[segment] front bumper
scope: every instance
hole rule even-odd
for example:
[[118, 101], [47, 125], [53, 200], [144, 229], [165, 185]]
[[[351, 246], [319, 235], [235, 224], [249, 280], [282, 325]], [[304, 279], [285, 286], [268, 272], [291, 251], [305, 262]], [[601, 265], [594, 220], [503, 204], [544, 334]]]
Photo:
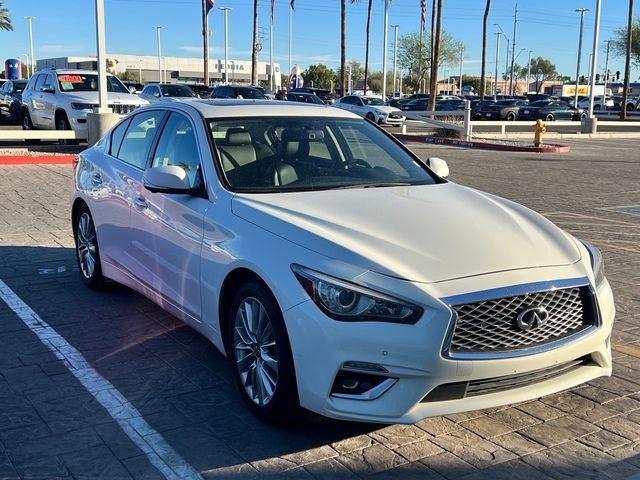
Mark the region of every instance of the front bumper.
[[[611, 289], [606, 281], [598, 289], [597, 296], [601, 320], [600, 326], [589, 334], [542, 353], [512, 358], [473, 360], [457, 360], [443, 357], [441, 352], [449, 326], [453, 319], [446, 311], [428, 308], [423, 317], [416, 325], [403, 325], [378, 322], [354, 323], [333, 321], [325, 317], [312, 301], [306, 301], [286, 311], [284, 315], [287, 325], [294, 324], [299, 328], [289, 328], [295, 363], [300, 402], [302, 406], [322, 415], [338, 419], [384, 423], [414, 423], [426, 417], [487, 408], [529, 400], [570, 388], [598, 377], [611, 375], [610, 337], [615, 311]], [[556, 376], [502, 391], [458, 399], [438, 401], [421, 401], [439, 385], [514, 376], [555, 367], [571, 361], [585, 358], [584, 362]], [[398, 379], [384, 394], [372, 400], [358, 400], [331, 396], [334, 379], [344, 363], [353, 361], [370, 363], [382, 366], [389, 372], [385, 376]]]

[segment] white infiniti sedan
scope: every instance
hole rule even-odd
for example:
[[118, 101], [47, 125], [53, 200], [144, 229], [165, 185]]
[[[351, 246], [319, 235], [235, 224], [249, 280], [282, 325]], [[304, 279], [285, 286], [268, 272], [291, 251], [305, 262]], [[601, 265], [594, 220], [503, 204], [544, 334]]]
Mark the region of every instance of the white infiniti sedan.
[[108, 279], [131, 286], [199, 331], [229, 358], [240, 390], [249, 408], [262, 419], [284, 420], [305, 409], [333, 418], [386, 423], [413, 423], [425, 417], [497, 406], [544, 396], [611, 373], [610, 335], [616, 308], [598, 249], [565, 233], [543, 217], [513, 202], [450, 182], [445, 161], [431, 157], [427, 166], [390, 135], [355, 114], [334, 108], [282, 102], [196, 100], [152, 105], [138, 110], [120, 122], [97, 145], [82, 152], [75, 168], [72, 217], [80, 275], [85, 284], [95, 289]]

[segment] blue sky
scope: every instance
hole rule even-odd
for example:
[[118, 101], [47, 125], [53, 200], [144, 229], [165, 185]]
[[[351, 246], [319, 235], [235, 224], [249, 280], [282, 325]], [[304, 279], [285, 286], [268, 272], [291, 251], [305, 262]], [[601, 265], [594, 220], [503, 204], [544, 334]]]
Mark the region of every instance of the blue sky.
[[[154, 25], [162, 25], [163, 54], [170, 56], [201, 56], [200, 0], [105, 0], [108, 52], [148, 55], [156, 54]], [[32, 15], [38, 17], [34, 22], [34, 48], [36, 58], [72, 55], [95, 55], [94, 0], [5, 0], [5, 5], [12, 14], [15, 32], [0, 32], [0, 57], [14, 58], [28, 51], [28, 28], [23, 16]], [[585, 34], [583, 48], [582, 73], [586, 75], [588, 56], [592, 50], [595, 7], [595, 0], [521, 0], [516, 52], [524, 48], [516, 63], [527, 64], [527, 50], [533, 49], [533, 55], [546, 57], [556, 64], [560, 73], [573, 76], [575, 72], [579, 16], [574, 10], [579, 7], [591, 8], [585, 18]], [[340, 53], [340, 0], [295, 0], [293, 61], [304, 67], [314, 63], [323, 63], [331, 67], [338, 66]], [[444, 29], [465, 44], [465, 73], [478, 74], [480, 69], [482, 18], [485, 2], [481, 0], [444, 0], [443, 17]], [[252, 17], [252, 0], [216, 0], [216, 9], [210, 14], [211, 44], [211, 59], [219, 59], [223, 54], [224, 37], [223, 14], [217, 7], [227, 6], [234, 9], [229, 14], [229, 36], [230, 58], [250, 60]], [[367, 0], [361, 0], [356, 5], [347, 5], [348, 25], [347, 55], [350, 60], [364, 61], [366, 10]], [[604, 42], [616, 28], [626, 24], [627, 0], [603, 0], [599, 65], [602, 72], [604, 65]], [[288, 67], [288, 0], [275, 0], [274, 43], [274, 56], [285, 72]], [[420, 30], [420, 0], [392, 0], [389, 18], [390, 24], [399, 23], [399, 34]], [[372, 24], [371, 61], [373, 70], [382, 70], [383, 0], [375, 0]], [[489, 24], [491, 34], [498, 29], [491, 24], [499, 23], [510, 39], [512, 35], [514, 0], [493, 0]], [[264, 47], [260, 59], [268, 60], [269, 13], [270, 0], [260, 0], [259, 24], [264, 30]], [[487, 70], [492, 71], [495, 52], [495, 35], [490, 36]], [[610, 70], [623, 70], [623, 58], [611, 58]], [[500, 70], [504, 69], [505, 49], [502, 44]], [[459, 68], [455, 65], [450, 67], [451, 74], [457, 74]], [[638, 68], [633, 70], [632, 80], [638, 79]], [[432, 0], [427, 1], [430, 10]]]

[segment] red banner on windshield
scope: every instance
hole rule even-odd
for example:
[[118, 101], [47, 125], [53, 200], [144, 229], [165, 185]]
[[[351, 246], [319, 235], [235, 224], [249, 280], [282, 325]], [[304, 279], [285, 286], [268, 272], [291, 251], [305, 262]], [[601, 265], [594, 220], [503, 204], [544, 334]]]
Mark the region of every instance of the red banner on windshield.
[[58, 78], [60, 82], [69, 83], [83, 83], [83, 79], [82, 76], [78, 75], [59, 75], [59, 77]]

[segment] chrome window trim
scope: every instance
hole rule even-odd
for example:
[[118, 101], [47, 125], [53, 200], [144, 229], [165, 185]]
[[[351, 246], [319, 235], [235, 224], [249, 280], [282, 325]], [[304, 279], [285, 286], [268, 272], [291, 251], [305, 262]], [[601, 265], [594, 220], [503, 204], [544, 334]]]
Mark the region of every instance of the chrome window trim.
[[[443, 344], [441, 354], [443, 358], [457, 360], [490, 360], [528, 356], [547, 352], [595, 333], [601, 324], [601, 317], [595, 289], [590, 283], [588, 277], [577, 277], [579, 278], [563, 279], [508, 286], [440, 298], [448, 307], [451, 313], [451, 318]], [[575, 287], [587, 287], [592, 298], [594, 310], [594, 324], [579, 332], [545, 344], [515, 350], [499, 352], [454, 353], [450, 352], [450, 347], [458, 317], [455, 306], [522, 295], [565, 289]]]

